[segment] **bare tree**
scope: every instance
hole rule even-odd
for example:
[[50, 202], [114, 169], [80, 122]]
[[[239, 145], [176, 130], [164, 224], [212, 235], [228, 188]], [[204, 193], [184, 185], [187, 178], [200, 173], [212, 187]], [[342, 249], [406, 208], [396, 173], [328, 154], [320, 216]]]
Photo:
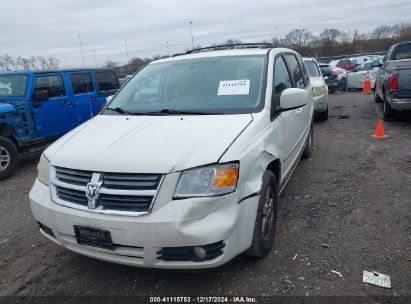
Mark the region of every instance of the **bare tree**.
[[56, 58], [52, 56], [49, 56], [47, 59], [48, 64], [48, 68], [51, 69], [58, 69], [59, 65], [59, 60]]
[[118, 66], [118, 62], [117, 62], [110, 60], [106, 60], [104, 67], [109, 68], [116, 68]]
[[305, 47], [308, 43], [309, 41], [313, 39], [313, 37], [312, 33], [308, 30], [304, 28], [300, 28], [302, 29], [295, 29], [290, 32], [286, 35], [284, 39], [286, 44], [292, 47], [296, 48], [300, 48]]
[[387, 39], [391, 38], [394, 33], [395, 28], [390, 26], [385, 25], [381, 25], [374, 29], [371, 33], [371, 37], [375, 39]]

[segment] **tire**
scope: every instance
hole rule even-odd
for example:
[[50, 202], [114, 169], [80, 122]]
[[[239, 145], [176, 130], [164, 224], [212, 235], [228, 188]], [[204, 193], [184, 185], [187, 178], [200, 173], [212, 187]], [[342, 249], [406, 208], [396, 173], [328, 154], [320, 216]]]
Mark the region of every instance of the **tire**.
[[339, 91], [346, 91], [346, 84], [347, 86], [346, 80], [347, 79], [343, 78], [338, 82], [338, 85], [337, 86]]
[[[310, 132], [305, 143], [305, 146], [303, 152], [301, 156], [302, 158], [307, 159], [311, 156], [313, 147], [313, 141], [314, 137], [313, 130], [313, 124], [311, 124], [310, 128]], [[328, 116], [328, 111], [327, 113], [327, 118]]]
[[0, 136], [0, 180], [5, 179], [13, 175], [17, 168], [19, 160], [17, 148], [14, 143], [7, 138]]
[[332, 87], [329, 89], [330, 93], [335, 94], [337, 90], [337, 87]]
[[394, 121], [396, 117], [396, 111], [393, 110], [390, 105], [385, 95], [384, 94], [383, 105], [383, 120], [388, 121]]
[[247, 250], [245, 254], [256, 258], [262, 258], [270, 251], [273, 246], [275, 237], [278, 211], [278, 202], [277, 181], [275, 175], [270, 171], [266, 171], [263, 176], [263, 181], [255, 223], [251, 247]]
[[383, 100], [379, 96], [376, 91], [376, 86], [374, 89], [374, 101], [377, 103], [381, 103]]
[[326, 121], [328, 118], [328, 106], [327, 109], [325, 111], [321, 112], [320, 112], [315, 116], [316, 120], [321, 121]]

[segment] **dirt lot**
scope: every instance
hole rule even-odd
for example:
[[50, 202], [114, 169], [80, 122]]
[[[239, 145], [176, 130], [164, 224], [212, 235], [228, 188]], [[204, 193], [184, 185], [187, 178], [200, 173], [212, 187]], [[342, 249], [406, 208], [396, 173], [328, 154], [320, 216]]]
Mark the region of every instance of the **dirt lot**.
[[[411, 296], [411, 116], [406, 114], [398, 122], [385, 123], [385, 130], [390, 138], [378, 141], [371, 137], [381, 112], [381, 106], [374, 103], [371, 96], [358, 93], [330, 95], [330, 120], [315, 124], [315, 149], [311, 159], [301, 161], [280, 200], [281, 204], [275, 248], [265, 259], [257, 260], [241, 257], [232, 264], [210, 272], [198, 274], [147, 270], [112, 264], [81, 256], [59, 247], [41, 236], [29, 208], [28, 193], [36, 175], [36, 160], [25, 161], [14, 178], [0, 182], [0, 295], [161, 295], [172, 296], [195, 295], [257, 296], [266, 295], [331, 295], [336, 296], [348, 295]], [[392, 289], [386, 289], [362, 283], [362, 270], [377, 271], [391, 276]], [[342, 276], [335, 274], [332, 270], [340, 272]]]

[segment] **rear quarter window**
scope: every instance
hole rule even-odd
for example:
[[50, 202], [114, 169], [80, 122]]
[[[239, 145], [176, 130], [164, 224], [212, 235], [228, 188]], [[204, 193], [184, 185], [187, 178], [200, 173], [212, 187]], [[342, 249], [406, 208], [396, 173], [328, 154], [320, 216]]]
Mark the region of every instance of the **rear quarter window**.
[[120, 86], [117, 78], [115, 73], [111, 71], [106, 71], [108, 72], [96, 72], [95, 75], [98, 88], [100, 93], [104, 95], [107, 93], [110, 94], [113, 92], [118, 90]]
[[71, 74], [70, 77], [71, 82], [73, 89], [74, 94], [78, 95], [79, 94], [84, 94], [94, 92], [94, 89], [92, 81], [90, 74], [86, 73], [80, 73], [76, 74]]

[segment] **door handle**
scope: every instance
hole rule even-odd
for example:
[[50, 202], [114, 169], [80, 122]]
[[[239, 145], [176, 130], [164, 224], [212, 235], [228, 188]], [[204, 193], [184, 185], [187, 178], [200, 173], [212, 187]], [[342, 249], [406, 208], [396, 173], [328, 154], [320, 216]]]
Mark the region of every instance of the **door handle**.
[[297, 109], [296, 108], [296, 113], [299, 114], [302, 112], [302, 107], [301, 107]]
[[66, 100], [64, 101], [60, 104], [64, 107], [70, 107], [72, 105], [70, 101]]

